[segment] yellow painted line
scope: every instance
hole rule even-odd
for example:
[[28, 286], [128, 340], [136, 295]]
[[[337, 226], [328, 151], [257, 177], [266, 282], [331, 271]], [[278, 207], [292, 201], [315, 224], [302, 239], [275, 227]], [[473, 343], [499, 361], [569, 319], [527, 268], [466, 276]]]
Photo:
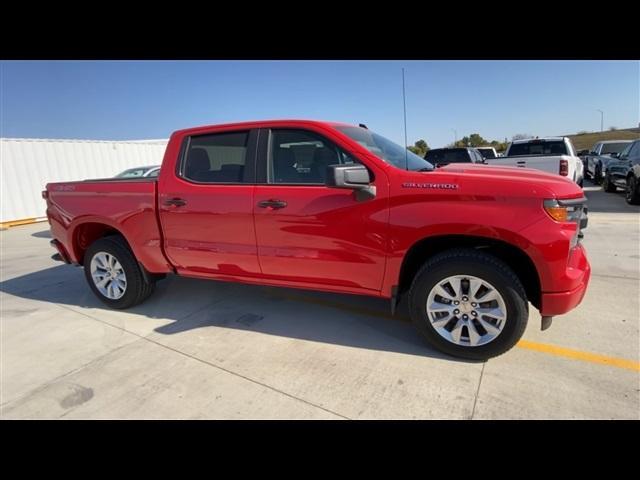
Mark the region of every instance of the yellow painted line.
[[12, 227], [25, 225], [47, 221], [47, 217], [36, 217], [32, 218], [3, 222], [0, 222], [0, 228], [6, 229]]
[[[640, 362], [577, 350], [548, 344], [544, 344], [521, 339], [516, 345], [517, 347], [551, 355], [580, 361], [636, 371], [640, 371]], [[289, 300], [302, 302], [324, 306], [354, 313], [388, 319], [404, 321], [410, 321], [410, 319], [402, 317], [398, 315], [394, 317], [387, 313], [370, 309], [333, 301], [310, 297], [302, 295], [282, 294], [276, 294], [275, 296]]]
[[0, 223], [0, 227], [2, 227], [6, 228], [15, 226], [28, 224], [33, 223], [36, 221], [36, 217], [32, 218], [16, 220], [5, 222]]
[[591, 363], [599, 364], [636, 371], [640, 371], [640, 362], [619, 358], [613, 357], [556, 346], [555, 345], [543, 344], [526, 340], [520, 340], [517, 345], [518, 347], [543, 353]]

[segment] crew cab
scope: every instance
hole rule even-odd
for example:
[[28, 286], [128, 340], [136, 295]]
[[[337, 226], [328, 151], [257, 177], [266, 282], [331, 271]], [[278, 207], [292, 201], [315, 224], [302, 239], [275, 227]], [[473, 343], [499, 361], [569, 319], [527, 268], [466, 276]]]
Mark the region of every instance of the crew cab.
[[585, 176], [587, 178], [591, 177], [595, 183], [601, 183], [604, 177], [604, 172], [609, 162], [615, 159], [632, 141], [630, 140], [615, 140], [611, 141], [605, 141], [597, 142], [588, 153], [584, 156]]
[[550, 325], [552, 316], [567, 313], [581, 302], [589, 282], [590, 268], [581, 239], [587, 220], [583, 191], [568, 178], [528, 169], [491, 167], [483, 164], [453, 164], [437, 169], [429, 162], [363, 126], [304, 120], [277, 120], [207, 126], [175, 131], [168, 143], [158, 178], [110, 179], [47, 184], [43, 191], [57, 259], [82, 267], [93, 294], [110, 307], [124, 309], [143, 302], [153, 291], [155, 283], [169, 274], [253, 284], [290, 287], [389, 298], [393, 313], [401, 297], [406, 296], [411, 317], [419, 332], [438, 349], [463, 358], [485, 359], [506, 352], [521, 338], [527, 324], [529, 303], [541, 312], [543, 330]]
[[508, 147], [504, 157], [493, 160], [486, 160], [488, 164], [494, 166], [511, 166], [536, 169], [563, 176], [569, 178], [582, 187], [584, 175], [584, 166], [582, 161], [577, 155], [569, 137], [547, 137], [541, 138], [514, 140]]

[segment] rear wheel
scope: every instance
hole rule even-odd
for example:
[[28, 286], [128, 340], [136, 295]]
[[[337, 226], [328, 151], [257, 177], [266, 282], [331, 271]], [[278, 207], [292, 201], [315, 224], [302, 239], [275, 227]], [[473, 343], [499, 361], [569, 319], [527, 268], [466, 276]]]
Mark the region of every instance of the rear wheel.
[[85, 253], [84, 260], [84, 266], [85, 276], [90, 287], [96, 296], [109, 307], [117, 309], [126, 309], [142, 302], [154, 291], [154, 284], [153, 280], [148, 280], [123, 238], [118, 236], [100, 238], [90, 246]]
[[612, 183], [610, 178], [608, 174], [606, 174], [602, 182], [602, 186], [604, 191], [609, 193], [613, 193], [617, 191], [617, 187]]
[[626, 187], [625, 196], [627, 203], [635, 205], [640, 205], [640, 195], [639, 186], [637, 180], [634, 176], [629, 176], [627, 179], [627, 183]]
[[471, 359], [484, 360], [502, 354], [514, 346], [524, 333], [528, 318], [528, 305], [525, 291], [519, 279], [507, 265], [495, 257], [475, 250], [465, 249], [455, 249], [436, 255], [426, 263], [414, 278], [409, 295], [411, 317], [417, 329], [434, 347], [450, 355]]

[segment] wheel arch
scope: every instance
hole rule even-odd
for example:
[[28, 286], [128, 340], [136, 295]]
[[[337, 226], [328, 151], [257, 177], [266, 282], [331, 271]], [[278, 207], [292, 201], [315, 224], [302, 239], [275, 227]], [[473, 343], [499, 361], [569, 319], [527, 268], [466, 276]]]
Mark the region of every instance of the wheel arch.
[[521, 281], [530, 302], [539, 310], [541, 302], [541, 282], [539, 273], [533, 261], [526, 252], [514, 245], [498, 239], [467, 235], [443, 235], [424, 238], [414, 243], [407, 251], [402, 262], [398, 279], [398, 292], [402, 294], [408, 291], [414, 277], [424, 263], [431, 257], [447, 250], [462, 248], [477, 249], [490, 254], [501, 260], [511, 268]]

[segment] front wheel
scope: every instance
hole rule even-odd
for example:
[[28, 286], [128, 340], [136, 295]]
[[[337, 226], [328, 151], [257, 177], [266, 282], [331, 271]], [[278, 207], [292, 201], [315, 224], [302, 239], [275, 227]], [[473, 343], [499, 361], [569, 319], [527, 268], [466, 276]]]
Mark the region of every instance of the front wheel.
[[634, 205], [640, 205], [640, 192], [636, 177], [630, 176], [627, 179], [626, 189], [625, 194], [625, 198], [628, 203]]
[[515, 273], [503, 262], [491, 255], [471, 249], [456, 249], [441, 253], [428, 260], [415, 277], [410, 290], [409, 299], [411, 317], [418, 331], [437, 349], [451, 355], [468, 359], [483, 360], [500, 355], [513, 347], [524, 333], [528, 318], [528, 305], [525, 290]]
[[603, 181], [602, 172], [600, 167], [598, 166], [596, 166], [593, 179], [594, 183], [599, 184], [601, 184]]
[[120, 309], [126, 309], [142, 302], [154, 291], [154, 282], [147, 280], [133, 254], [122, 237], [112, 236], [96, 240], [86, 251], [84, 257], [84, 266], [85, 276], [91, 289], [100, 300], [111, 308]]
[[612, 183], [610, 178], [608, 174], [606, 174], [602, 182], [602, 186], [604, 191], [609, 193], [613, 193], [617, 191], [617, 187]]

